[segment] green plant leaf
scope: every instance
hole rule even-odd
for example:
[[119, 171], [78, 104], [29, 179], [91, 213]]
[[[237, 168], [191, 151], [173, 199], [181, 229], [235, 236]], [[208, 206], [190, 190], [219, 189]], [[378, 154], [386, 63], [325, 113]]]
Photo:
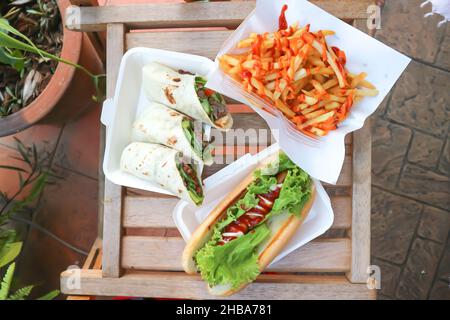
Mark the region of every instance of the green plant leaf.
[[[16, 49], [33, 53], [40, 55], [43, 59], [49, 59], [64, 63], [80, 70], [90, 76], [96, 89], [96, 96], [92, 98], [96, 101], [99, 102], [103, 101], [106, 94], [106, 86], [105, 75], [95, 75], [84, 67], [80, 65], [56, 56], [38, 48], [31, 40], [13, 27], [9, 25], [8, 20], [0, 18], [0, 48]], [[20, 38], [20, 40], [8, 34], [10, 33]]]
[[24, 68], [25, 64], [25, 61], [22, 54], [21, 55], [20, 51], [16, 50], [11, 54], [8, 53], [5, 49], [1, 48], [0, 49], [0, 63], [4, 64], [9, 65], [14, 68], [14, 69], [20, 73]]
[[45, 15], [41, 12], [33, 9], [29, 9], [25, 11], [27, 11], [27, 13], [41, 16]]
[[16, 242], [12, 243], [7, 243], [1, 248], [0, 249], [0, 268], [1, 268], [10, 263], [20, 254], [22, 247], [22, 242]]
[[17, 171], [27, 173], [27, 171], [21, 168], [13, 166], [1, 165], [0, 164], [0, 169], [3, 169]]
[[45, 173], [41, 173], [34, 181], [33, 185], [29, 193], [26, 198], [20, 201], [16, 201], [9, 212], [9, 216], [10, 215], [17, 212], [33, 202], [33, 201], [37, 199], [42, 192], [47, 182], [47, 177], [49, 176]]
[[40, 297], [36, 300], [52, 300], [57, 297], [60, 293], [60, 291], [58, 290], [54, 290], [50, 292], [41, 297]]
[[0, 229], [0, 249], [6, 245], [11, 243], [16, 242], [17, 234], [15, 230], [13, 229]]
[[[35, 53], [39, 55], [45, 59], [43, 51], [36, 47], [36, 45], [26, 36], [10, 25], [8, 19], [0, 19], [0, 47], [7, 47], [11, 49], [13, 48], [21, 50], [30, 51]], [[24, 40], [27, 44], [21, 42], [21, 41], [14, 38], [7, 33], [10, 33]]]
[[23, 300], [29, 296], [31, 292], [34, 287], [33, 285], [28, 285], [28, 286], [18, 289], [16, 292], [8, 297], [7, 300]]
[[11, 263], [13, 264], [10, 264], [4, 276], [0, 286], [0, 300], [6, 300], [9, 294], [9, 292], [13, 277], [15, 269], [15, 263]]
[[17, 141], [16, 142], [17, 149], [21, 155], [23, 161], [30, 165], [31, 167], [31, 161], [28, 155], [27, 149], [26, 148], [22, 142], [16, 137], [13, 138]]
[[46, 184], [48, 175], [44, 173], [42, 173], [37, 179], [32, 188], [29, 195], [25, 200], [27, 204], [28, 204], [37, 199], [38, 197], [42, 192]]

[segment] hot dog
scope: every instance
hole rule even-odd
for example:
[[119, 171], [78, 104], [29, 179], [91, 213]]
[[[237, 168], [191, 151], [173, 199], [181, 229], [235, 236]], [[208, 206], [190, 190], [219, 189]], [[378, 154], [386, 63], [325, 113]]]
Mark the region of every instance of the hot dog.
[[203, 279], [207, 282], [210, 293], [214, 295], [225, 296], [231, 295], [241, 290], [255, 279], [272, 260], [276, 257], [291, 238], [307, 216], [315, 197], [315, 189], [312, 180], [307, 173], [294, 164], [284, 153], [280, 152], [269, 157], [253, 172], [246, 178], [229, 194], [221, 201], [194, 233], [185, 248], [182, 259], [183, 269], [190, 274], [194, 274], [199, 271]]

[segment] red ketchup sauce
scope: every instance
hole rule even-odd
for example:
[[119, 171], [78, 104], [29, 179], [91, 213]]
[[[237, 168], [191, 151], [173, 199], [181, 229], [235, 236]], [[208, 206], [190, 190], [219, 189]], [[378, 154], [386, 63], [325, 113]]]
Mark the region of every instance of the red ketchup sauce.
[[235, 239], [242, 235], [246, 234], [264, 220], [266, 215], [271, 211], [275, 201], [279, 196], [282, 184], [287, 174], [287, 170], [277, 175], [277, 186], [268, 193], [256, 195], [259, 201], [256, 206], [248, 210], [235, 221], [226, 226], [222, 234], [222, 238], [218, 244], [223, 245], [230, 241]]
[[288, 26], [286, 18], [285, 13], [288, 9], [288, 5], [285, 4], [282, 8], [282, 10], [279, 19], [279, 31], [284, 30], [285, 30], [289, 27]]

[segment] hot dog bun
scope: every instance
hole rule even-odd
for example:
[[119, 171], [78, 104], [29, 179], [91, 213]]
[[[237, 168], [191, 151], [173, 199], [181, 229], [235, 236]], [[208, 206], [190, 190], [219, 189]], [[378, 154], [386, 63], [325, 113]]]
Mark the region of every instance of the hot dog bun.
[[[228, 208], [243, 196], [247, 188], [255, 179], [252, 172], [231, 192], [221, 201], [201, 225], [196, 230], [187, 244], [182, 255], [182, 264], [185, 271], [189, 274], [195, 274], [198, 272], [197, 267], [193, 258], [196, 252], [204, 246], [208, 242], [212, 235], [214, 229], [214, 225], [225, 217]], [[294, 215], [286, 213], [276, 217], [273, 222], [269, 222], [272, 233], [270, 239], [263, 244], [260, 249], [258, 265], [261, 272], [266, 266], [270, 264], [283, 248], [287, 244], [308, 215], [314, 201], [316, 192], [313, 183], [311, 186], [311, 196], [302, 209], [299, 215]], [[243, 289], [248, 283], [236, 289], [232, 289], [232, 287], [227, 285], [221, 285], [207, 288], [212, 295], [221, 296], [229, 296]], [[275, 159], [280, 155], [276, 154], [266, 159], [256, 170], [262, 168]]]

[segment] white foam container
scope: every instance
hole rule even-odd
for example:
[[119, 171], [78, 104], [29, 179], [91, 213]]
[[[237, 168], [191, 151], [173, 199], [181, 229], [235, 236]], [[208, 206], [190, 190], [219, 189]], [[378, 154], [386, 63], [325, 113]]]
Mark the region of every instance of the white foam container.
[[[145, 108], [149, 107], [150, 103], [145, 96], [142, 84], [142, 68], [150, 62], [158, 62], [178, 70], [183, 69], [204, 76], [214, 67], [214, 62], [209, 59], [198, 56], [162, 50], [143, 48], [133, 48], [124, 55], [121, 62], [114, 98], [107, 100], [104, 104], [101, 117], [101, 121], [107, 128], [106, 145], [103, 166], [103, 170], [106, 178], [115, 184], [165, 194], [171, 194], [154, 183], [139, 178], [120, 170], [120, 160], [122, 152], [131, 141], [131, 135], [132, 125], [136, 118]], [[205, 133], [207, 139], [210, 134], [210, 127], [205, 125]], [[201, 172], [201, 166], [197, 169]]]
[[[233, 188], [256, 168], [259, 161], [280, 150], [278, 144], [275, 144], [255, 155], [246, 154], [237, 160], [208, 178], [204, 180], [206, 193], [204, 204], [199, 208], [185, 201], [181, 200], [174, 209], [173, 216], [174, 221], [184, 240], [187, 242], [197, 228], [217, 205]], [[331, 227], [334, 217], [330, 199], [319, 181], [314, 179], [314, 183], [317, 191], [315, 200], [309, 214], [301, 226], [291, 240], [274, 260], [272, 263], [278, 261], [287, 255], [315, 238], [321, 235]]]

